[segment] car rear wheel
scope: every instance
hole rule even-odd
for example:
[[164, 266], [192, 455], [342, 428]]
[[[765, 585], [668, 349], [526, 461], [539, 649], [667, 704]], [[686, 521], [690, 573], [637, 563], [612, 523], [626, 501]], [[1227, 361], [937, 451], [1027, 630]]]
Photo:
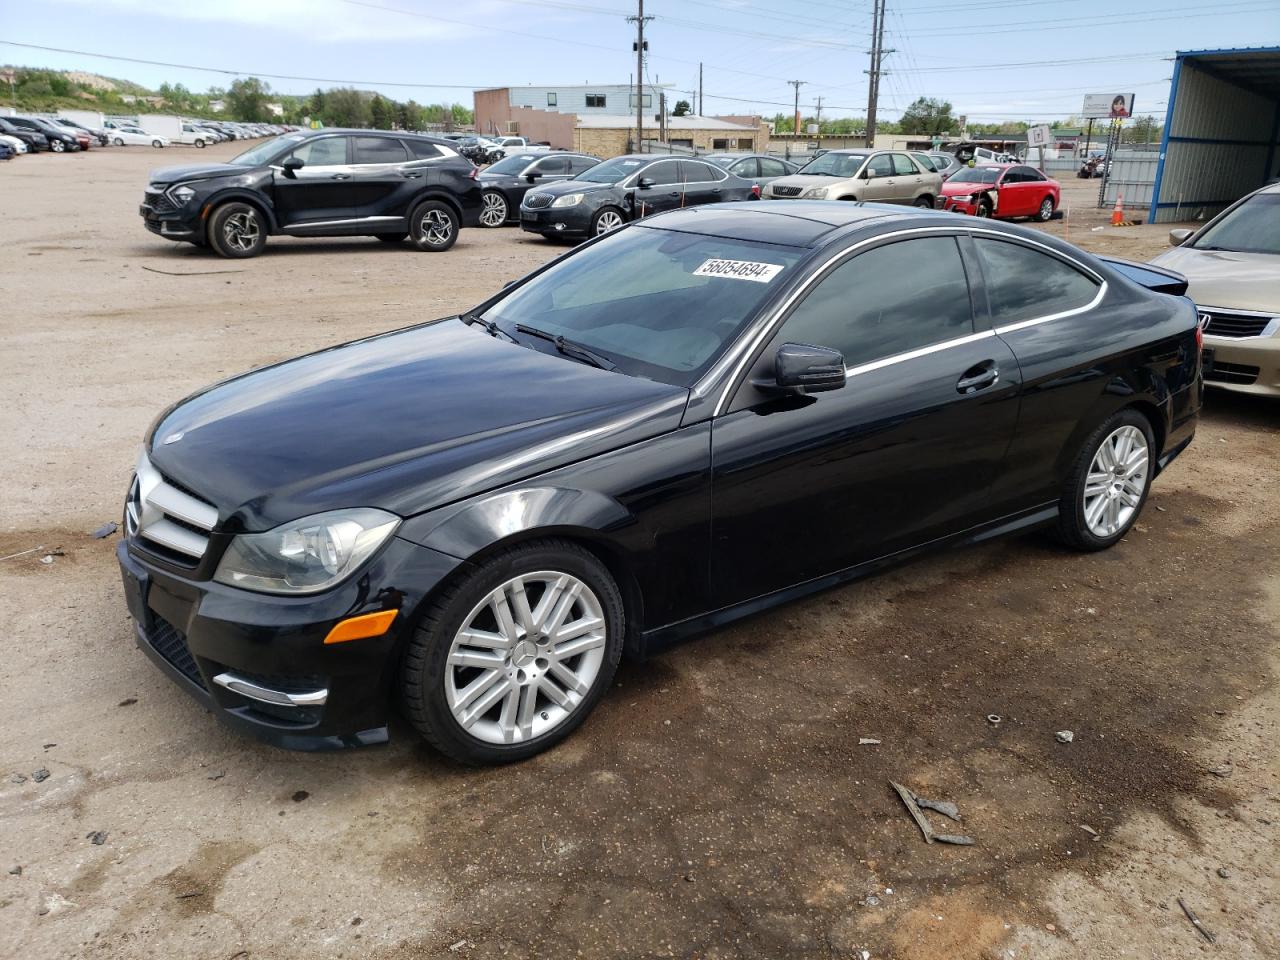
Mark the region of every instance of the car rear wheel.
[[597, 211], [593, 216], [591, 223], [591, 235], [596, 236], [611, 232], [623, 226], [625, 222], [621, 211], [614, 207], [606, 206]]
[[195, 141], [195, 147], [202, 149], [207, 145], [203, 139], [197, 138]]
[[486, 191], [483, 195], [483, 204], [480, 219], [481, 226], [494, 228], [503, 226], [508, 218], [509, 212], [507, 200], [502, 194], [496, 191]]
[[450, 249], [456, 241], [459, 227], [459, 217], [446, 203], [439, 201], [425, 201], [415, 208], [410, 217], [410, 234], [415, 244], [423, 251], [440, 252]]
[[530, 757], [565, 739], [585, 718], [608, 689], [620, 658], [625, 621], [621, 595], [609, 571], [593, 554], [571, 542], [554, 540], [512, 547], [490, 558], [435, 599], [407, 645], [401, 671], [401, 698], [408, 719], [431, 744], [445, 754], [465, 763], [501, 763]]
[[1051, 196], [1046, 196], [1042, 201], [1037, 212], [1036, 219], [1040, 222], [1047, 222], [1052, 218], [1054, 211], [1054, 203]]
[[165, 145], [158, 139], [154, 139], [152, 143], [153, 148], [161, 148]]
[[1154, 469], [1155, 443], [1151, 424], [1143, 414], [1131, 409], [1121, 411], [1106, 420], [1084, 443], [1066, 479], [1059, 505], [1058, 538], [1077, 550], [1094, 551], [1111, 547], [1126, 534], [1139, 515], [1149, 491]]
[[124, 142], [122, 138], [116, 137], [118, 138], [114, 138], [113, 143], [117, 146], [124, 146]]
[[265, 245], [267, 230], [261, 214], [253, 205], [239, 202], [230, 202], [216, 208], [209, 219], [208, 232], [209, 243], [218, 254], [227, 258], [249, 258], [258, 255]]

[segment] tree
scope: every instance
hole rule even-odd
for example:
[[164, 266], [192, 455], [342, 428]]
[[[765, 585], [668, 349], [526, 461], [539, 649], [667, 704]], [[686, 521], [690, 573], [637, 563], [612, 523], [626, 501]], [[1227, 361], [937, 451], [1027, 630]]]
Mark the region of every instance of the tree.
[[332, 88], [325, 95], [324, 113], [321, 118], [326, 125], [344, 127], [368, 127], [370, 120], [370, 104], [360, 92], [352, 88]]
[[946, 134], [954, 132], [958, 127], [958, 120], [953, 116], [951, 103], [932, 98], [920, 97], [911, 104], [903, 113], [898, 125], [901, 131], [909, 133], [938, 134]]
[[679, 117], [690, 115], [692, 111], [689, 101], [685, 100], [678, 100], [672, 111], [672, 116]]
[[395, 108], [379, 95], [375, 94], [370, 101], [369, 106], [370, 119], [374, 129], [387, 129], [392, 128]]
[[270, 86], [256, 77], [233, 80], [226, 97], [230, 115], [237, 120], [249, 122], [261, 122], [269, 119], [267, 105], [270, 95]]
[[1160, 141], [1160, 129], [1154, 117], [1147, 115], [1135, 118], [1131, 126], [1123, 132], [1123, 138], [1125, 142], [1147, 144]]

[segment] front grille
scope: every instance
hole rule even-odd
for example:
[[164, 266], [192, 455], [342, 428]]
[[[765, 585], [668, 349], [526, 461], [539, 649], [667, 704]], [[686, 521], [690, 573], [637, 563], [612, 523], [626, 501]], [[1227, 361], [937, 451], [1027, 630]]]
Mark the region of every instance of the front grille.
[[144, 204], [157, 214], [171, 212], [177, 209], [176, 205], [173, 202], [165, 193], [156, 191], [146, 190], [144, 197]]
[[772, 195], [780, 197], [795, 197], [799, 195], [803, 188], [798, 186], [791, 186], [774, 184], [772, 187]]
[[530, 209], [542, 209], [550, 206], [554, 198], [551, 194], [527, 194], [524, 200], [524, 205]]
[[208, 545], [209, 534], [218, 520], [217, 509], [179, 484], [169, 481], [153, 467], [143, 453], [139, 458], [126, 504], [125, 515], [126, 535], [143, 540], [148, 548], [157, 547], [162, 556], [192, 565], [203, 556]]
[[1211, 381], [1241, 385], [1250, 385], [1255, 383], [1260, 373], [1260, 367], [1256, 366], [1218, 361], [1215, 360], [1211, 369], [1205, 372], [1204, 377], [1205, 381]]
[[154, 628], [146, 634], [147, 641], [154, 650], [173, 667], [202, 689], [207, 689], [194, 658], [190, 652], [184, 634], [159, 616], [154, 616]]
[[1241, 311], [1227, 311], [1206, 307], [1201, 314], [1201, 321], [1206, 335], [1228, 338], [1241, 338], [1263, 336], [1268, 327], [1278, 318], [1272, 315]]

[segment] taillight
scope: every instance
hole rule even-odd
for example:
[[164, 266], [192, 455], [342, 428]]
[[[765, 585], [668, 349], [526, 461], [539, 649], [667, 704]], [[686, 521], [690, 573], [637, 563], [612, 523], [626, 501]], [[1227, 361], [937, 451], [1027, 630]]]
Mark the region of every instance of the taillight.
[[1195, 334], [1197, 350], [1201, 353], [1203, 350], [1204, 336], [1203, 326], [1199, 323], [1197, 323]]
[[753, 184], [751, 192], [753, 198], [758, 199], [761, 197], [761, 188], [759, 184]]
[[478, 179], [478, 167], [473, 165], [470, 171], [469, 175], [470, 179], [474, 180]]

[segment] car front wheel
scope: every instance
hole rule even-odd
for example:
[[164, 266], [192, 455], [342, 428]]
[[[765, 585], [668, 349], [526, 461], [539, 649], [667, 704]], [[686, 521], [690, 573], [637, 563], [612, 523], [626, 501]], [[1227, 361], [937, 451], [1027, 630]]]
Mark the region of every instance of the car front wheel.
[[1118, 542], [1136, 521], [1148, 494], [1154, 470], [1155, 444], [1151, 424], [1144, 415], [1135, 410], [1123, 410], [1107, 419], [1084, 443], [1065, 481], [1059, 505], [1058, 536], [1067, 545], [1083, 551], [1094, 551], [1107, 548]]
[[596, 236], [611, 232], [623, 226], [625, 222], [621, 211], [613, 207], [603, 207], [593, 215], [591, 223], [591, 235]]
[[249, 258], [258, 255], [265, 245], [267, 231], [261, 214], [254, 206], [240, 202], [230, 202], [216, 208], [209, 219], [208, 242], [218, 254], [227, 258]]
[[117, 137], [113, 141], [116, 146], [124, 146], [124, 142], [121, 138]]
[[198, 148], [203, 149], [207, 143], [202, 139], [195, 139], [195, 146]]
[[554, 540], [517, 546], [494, 555], [435, 599], [409, 641], [401, 668], [401, 696], [408, 720], [440, 751], [465, 763], [498, 763], [528, 758], [563, 740], [582, 722], [608, 689], [621, 655], [625, 621], [621, 595], [610, 573], [593, 554], [572, 542]]
[[449, 249], [456, 242], [459, 226], [459, 217], [446, 203], [439, 201], [425, 201], [415, 208], [410, 217], [410, 234], [414, 242], [420, 249], [433, 252], [441, 252]]
[[483, 205], [480, 220], [481, 225], [490, 228], [502, 227], [506, 222], [509, 214], [508, 204], [504, 196], [496, 191], [488, 191], [483, 194]]
[[64, 152], [66, 148], [64, 143], [59, 140], [52, 140], [50, 145], [53, 152], [59, 153]]
[[1040, 222], [1046, 222], [1050, 220], [1054, 212], [1054, 203], [1052, 197], [1046, 196], [1042, 201], [1037, 212], [1036, 219]]

